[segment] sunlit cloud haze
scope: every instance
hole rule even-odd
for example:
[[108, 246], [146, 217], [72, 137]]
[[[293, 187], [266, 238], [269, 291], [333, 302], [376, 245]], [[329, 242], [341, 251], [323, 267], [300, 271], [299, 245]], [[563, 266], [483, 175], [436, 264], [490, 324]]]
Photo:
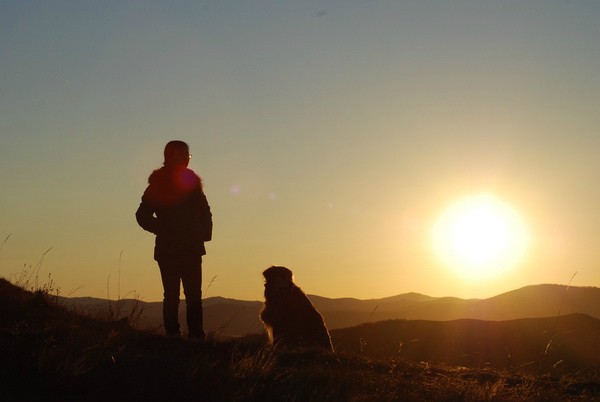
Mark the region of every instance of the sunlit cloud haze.
[[[202, 176], [216, 226], [204, 260], [204, 285], [217, 276], [205, 296], [262, 299], [261, 271], [273, 263], [290, 267], [305, 292], [331, 297], [377, 298], [413, 291], [435, 296], [486, 297], [534, 283], [567, 283], [576, 271], [574, 285], [600, 286], [597, 246], [600, 242], [600, 199], [598, 151], [600, 147], [600, 3], [595, 1], [396, 1], [293, 1], [69, 2], [15, 1], [0, 4], [0, 241], [11, 235], [0, 251], [0, 275], [10, 278], [36, 263], [49, 247], [39, 273], [42, 280], [50, 273], [63, 294], [104, 297], [136, 291], [146, 302], [163, 299], [160, 275], [152, 258], [153, 236], [136, 225], [134, 214], [151, 171], [162, 164], [162, 149], [169, 139], [188, 141], [193, 155], [190, 167]], [[511, 206], [527, 230], [530, 241], [521, 261], [500, 276], [471, 281], [451, 270], [435, 255], [432, 230], [450, 204], [471, 194], [491, 194]]]

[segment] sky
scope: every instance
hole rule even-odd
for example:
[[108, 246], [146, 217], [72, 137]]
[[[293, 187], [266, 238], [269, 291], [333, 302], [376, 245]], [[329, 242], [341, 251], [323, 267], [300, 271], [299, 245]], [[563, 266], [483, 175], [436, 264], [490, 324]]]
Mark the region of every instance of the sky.
[[[292, 268], [297, 284], [312, 295], [369, 299], [414, 292], [440, 297], [484, 298], [532, 284], [549, 283], [600, 286], [600, 267], [597, 250], [600, 240], [600, 95], [600, 3], [594, 0], [316, 1], [22, 1], [0, 1], [0, 276], [14, 280], [38, 273], [40, 283], [52, 282], [62, 296], [138, 297], [145, 301], [163, 300], [160, 275], [152, 255], [154, 236], [138, 227], [134, 215], [151, 171], [161, 166], [165, 142], [176, 138], [189, 142], [193, 156], [189, 167], [201, 175], [213, 215], [214, 231], [203, 262], [204, 295], [261, 301], [263, 290], [261, 272], [272, 264]], [[476, 194], [492, 194], [514, 210], [528, 231], [529, 243], [521, 261], [497, 277], [470, 280], [452, 270], [434, 252], [432, 231], [441, 214], [456, 200]]]

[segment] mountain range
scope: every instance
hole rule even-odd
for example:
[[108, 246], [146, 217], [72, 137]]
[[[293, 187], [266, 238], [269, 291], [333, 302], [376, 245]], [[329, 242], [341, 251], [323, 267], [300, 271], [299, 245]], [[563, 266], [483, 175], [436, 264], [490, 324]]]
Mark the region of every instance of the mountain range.
[[[352, 298], [339, 298], [333, 299], [315, 295], [307, 295], [324, 317], [329, 330], [352, 327], [362, 324], [388, 320], [416, 320], [445, 321], [465, 319], [492, 321], [502, 321], [529, 318], [543, 318], [563, 316], [571, 314], [581, 314], [600, 319], [600, 288], [545, 284], [528, 286], [485, 299], [464, 299], [452, 297], [433, 297], [416, 293], [409, 293], [378, 299], [361, 300]], [[262, 306], [262, 301], [248, 301], [216, 297], [211, 297], [203, 300], [206, 330], [227, 337], [263, 333], [263, 327], [257, 316]], [[81, 298], [60, 298], [60, 304], [94, 315], [109, 315], [113, 318], [128, 316], [135, 321], [137, 326], [143, 329], [160, 330], [162, 323], [162, 302], [145, 302], [138, 300], [126, 299], [115, 301], [86, 297]], [[180, 304], [180, 321], [185, 327], [185, 301]]]

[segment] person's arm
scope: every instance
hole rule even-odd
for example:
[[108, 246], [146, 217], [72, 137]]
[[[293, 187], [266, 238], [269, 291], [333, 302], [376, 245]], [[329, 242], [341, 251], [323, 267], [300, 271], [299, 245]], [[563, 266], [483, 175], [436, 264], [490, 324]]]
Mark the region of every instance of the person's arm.
[[212, 214], [206, 197], [204, 193], [202, 193], [203, 207], [203, 217], [204, 237], [204, 241], [210, 241], [212, 238], [212, 231], [213, 227]]
[[158, 227], [158, 219], [154, 215], [154, 208], [147, 202], [145, 194], [144, 195], [140, 204], [136, 212], [136, 219], [139, 225], [145, 230], [158, 235], [159, 228]]

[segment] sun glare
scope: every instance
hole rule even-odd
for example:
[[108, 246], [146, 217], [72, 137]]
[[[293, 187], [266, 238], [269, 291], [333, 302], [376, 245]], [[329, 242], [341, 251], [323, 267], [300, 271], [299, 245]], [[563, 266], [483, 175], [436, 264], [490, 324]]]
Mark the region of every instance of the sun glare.
[[491, 195], [484, 194], [465, 198], [451, 205], [441, 216], [434, 227], [433, 236], [435, 250], [437, 255], [444, 264], [466, 278], [475, 279], [494, 277], [515, 266], [522, 259], [528, 243], [528, 238], [524, 225], [515, 211], [509, 206]]

